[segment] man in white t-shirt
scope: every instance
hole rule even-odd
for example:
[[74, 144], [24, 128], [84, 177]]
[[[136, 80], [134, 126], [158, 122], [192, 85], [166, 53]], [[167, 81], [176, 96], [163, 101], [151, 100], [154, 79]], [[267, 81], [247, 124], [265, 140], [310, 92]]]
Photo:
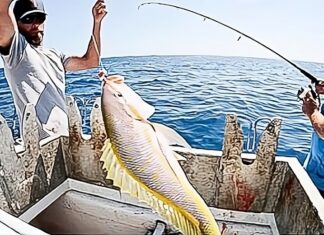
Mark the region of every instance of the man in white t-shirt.
[[35, 106], [37, 119], [39, 126], [41, 140], [42, 139], [54, 134], [63, 135], [68, 135], [68, 124], [66, 107], [65, 102], [65, 72], [87, 69], [98, 66], [100, 55], [100, 40], [101, 22], [107, 13], [105, 9], [105, 4], [104, 0], [97, 0], [94, 5], [92, 10], [93, 18], [93, 26], [92, 35], [86, 53], [81, 57], [76, 56], [68, 57], [56, 50], [44, 48], [42, 44], [44, 33], [44, 23], [46, 19], [46, 13], [43, 4], [41, 0], [16, 0], [11, 8], [12, 0], [0, 0], [0, 53], [4, 63], [4, 69], [6, 78], [11, 89], [16, 108], [20, 122], [20, 126], [22, 126], [22, 119], [27, 103], [31, 103]]

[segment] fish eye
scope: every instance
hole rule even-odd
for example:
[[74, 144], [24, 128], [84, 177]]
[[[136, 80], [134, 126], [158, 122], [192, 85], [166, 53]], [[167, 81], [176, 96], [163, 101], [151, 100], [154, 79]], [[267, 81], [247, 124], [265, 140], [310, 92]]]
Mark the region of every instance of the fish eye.
[[123, 97], [123, 95], [119, 92], [116, 94], [114, 94], [116, 98], [117, 97]]

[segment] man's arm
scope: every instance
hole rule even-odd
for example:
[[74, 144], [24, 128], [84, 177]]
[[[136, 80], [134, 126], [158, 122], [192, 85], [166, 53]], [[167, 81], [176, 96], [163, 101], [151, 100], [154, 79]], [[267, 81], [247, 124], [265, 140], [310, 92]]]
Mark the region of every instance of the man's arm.
[[[319, 110], [319, 108], [317, 102], [312, 98], [310, 94], [307, 94], [303, 100], [302, 111], [306, 114], [310, 121], [314, 129], [320, 137], [322, 139], [324, 139], [324, 116]], [[324, 94], [324, 82], [320, 82], [316, 87], [316, 92], [319, 94]]]
[[5, 54], [5, 55], [9, 53], [10, 46], [15, 32], [16, 27], [16, 21], [12, 11], [9, 10], [9, 7], [12, 1], [13, 0], [0, 0], [0, 53]]
[[65, 64], [65, 71], [73, 71], [87, 69], [99, 66], [100, 55], [101, 53], [101, 41], [100, 36], [102, 19], [104, 18], [107, 13], [105, 9], [105, 5], [104, 0], [97, 0], [92, 10], [93, 18], [93, 26], [92, 35], [86, 53], [81, 57], [73, 56], [68, 58]]

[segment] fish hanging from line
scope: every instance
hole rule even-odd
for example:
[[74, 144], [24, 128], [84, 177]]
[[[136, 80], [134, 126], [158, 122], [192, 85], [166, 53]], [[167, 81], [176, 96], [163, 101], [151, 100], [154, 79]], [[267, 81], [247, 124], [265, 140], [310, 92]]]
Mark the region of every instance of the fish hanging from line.
[[104, 80], [102, 95], [102, 108], [103, 118], [108, 138], [103, 148], [103, 152], [100, 160], [103, 161], [103, 168], [107, 170], [107, 179], [113, 180], [113, 184], [119, 187], [122, 193], [127, 193], [135, 197], [141, 202], [146, 203], [162, 216], [171, 224], [185, 235], [216, 235], [220, 234], [218, 226], [211, 212], [203, 200], [189, 182], [178, 161], [184, 158], [176, 153], [168, 146], [176, 143], [185, 147], [190, 147], [184, 139], [172, 129], [160, 124], [152, 123], [147, 120], [154, 112], [154, 107], [145, 102], [145, 101], [123, 82], [124, 79], [120, 76], [113, 75]]

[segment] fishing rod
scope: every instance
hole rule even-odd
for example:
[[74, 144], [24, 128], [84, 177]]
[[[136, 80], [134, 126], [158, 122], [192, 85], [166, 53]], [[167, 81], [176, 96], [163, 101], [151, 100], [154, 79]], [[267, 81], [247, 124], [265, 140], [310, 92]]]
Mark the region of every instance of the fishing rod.
[[139, 5], [138, 8], [139, 10], [142, 6], [147, 5], [160, 5], [168, 7], [175, 8], [181, 10], [200, 16], [204, 18], [204, 20], [208, 19], [234, 31], [247, 38], [255, 42], [265, 48], [269, 50], [287, 62], [298, 70], [305, 76], [310, 79], [311, 83], [314, 83], [315, 85], [319, 84], [319, 80], [314, 76], [308, 72], [298, 66], [294, 63], [283, 56], [274, 50], [259, 41], [248, 35], [226, 24], [208, 16], [189, 9], [171, 4], [164, 3], [158, 2], [147, 2]]

